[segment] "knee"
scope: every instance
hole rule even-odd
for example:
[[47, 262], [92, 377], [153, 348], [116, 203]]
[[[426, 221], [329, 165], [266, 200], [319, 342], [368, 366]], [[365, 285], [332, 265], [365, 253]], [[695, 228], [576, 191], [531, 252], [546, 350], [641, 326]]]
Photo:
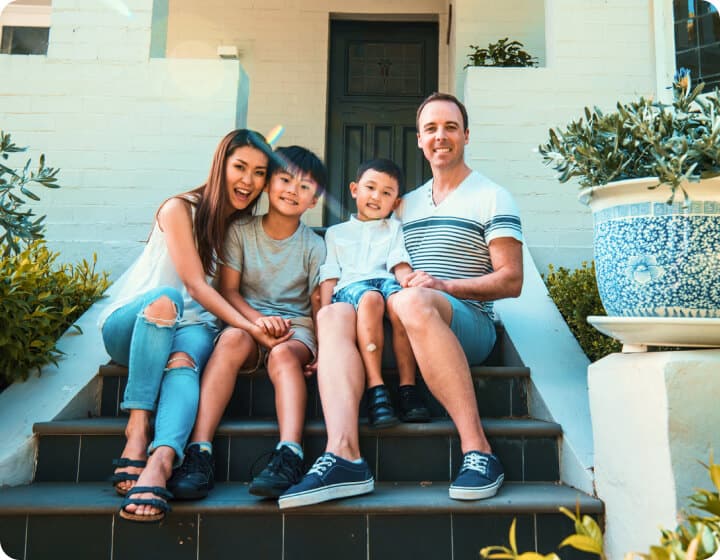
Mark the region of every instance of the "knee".
[[220, 336], [215, 347], [214, 353], [221, 352], [232, 354], [242, 354], [254, 348], [255, 342], [251, 335], [242, 329], [234, 328], [230, 328], [223, 331]]
[[197, 367], [194, 361], [190, 355], [184, 352], [175, 352], [170, 355], [166, 365], [166, 370], [171, 370], [175, 369], [182, 368], [190, 369], [197, 372]]
[[368, 317], [382, 317], [385, 309], [385, 303], [382, 294], [376, 291], [369, 291], [363, 295], [358, 306], [358, 315]]
[[352, 306], [346, 303], [336, 303], [324, 307], [319, 310], [317, 317], [318, 328], [321, 329], [328, 328], [333, 329], [341, 327], [350, 321], [354, 321], [354, 310]]
[[430, 318], [438, 313], [437, 309], [432, 305], [432, 300], [428, 291], [422, 288], [407, 288], [393, 295], [389, 308], [389, 314], [391, 321], [397, 321], [407, 328], [425, 325]]
[[287, 344], [279, 344], [271, 349], [268, 354], [267, 365], [268, 372], [280, 371], [297, 364], [297, 360], [294, 353], [290, 349]]
[[170, 296], [166, 295], [161, 295], [146, 306], [143, 311], [143, 315], [147, 321], [163, 326], [171, 326], [175, 324], [178, 316], [178, 309], [176, 304]]

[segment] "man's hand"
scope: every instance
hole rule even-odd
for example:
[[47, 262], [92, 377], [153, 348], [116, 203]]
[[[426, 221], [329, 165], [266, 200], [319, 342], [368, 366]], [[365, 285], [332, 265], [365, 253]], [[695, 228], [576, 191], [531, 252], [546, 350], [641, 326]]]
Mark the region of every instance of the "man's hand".
[[401, 285], [405, 288], [412, 287], [419, 287], [430, 288], [441, 291], [447, 291], [445, 284], [445, 281], [439, 279], [421, 270], [416, 270], [406, 275]]
[[278, 316], [262, 316], [257, 318], [254, 322], [256, 326], [263, 330], [263, 332], [272, 337], [281, 337], [287, 334], [290, 329], [290, 321]]

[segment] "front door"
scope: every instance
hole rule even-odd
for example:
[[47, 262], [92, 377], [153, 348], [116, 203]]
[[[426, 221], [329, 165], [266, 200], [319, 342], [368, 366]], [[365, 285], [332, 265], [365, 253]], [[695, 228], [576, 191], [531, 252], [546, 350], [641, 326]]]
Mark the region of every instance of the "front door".
[[401, 193], [414, 188], [430, 178], [430, 170], [416, 142], [415, 113], [420, 102], [437, 89], [438, 49], [438, 27], [436, 23], [411, 22], [332, 21], [330, 36], [330, 50], [327, 157], [330, 179], [324, 211], [324, 224], [328, 226], [346, 220], [355, 208], [348, 188], [360, 163], [371, 158], [380, 157], [392, 159], [402, 168], [406, 176], [406, 184], [401, 186]]

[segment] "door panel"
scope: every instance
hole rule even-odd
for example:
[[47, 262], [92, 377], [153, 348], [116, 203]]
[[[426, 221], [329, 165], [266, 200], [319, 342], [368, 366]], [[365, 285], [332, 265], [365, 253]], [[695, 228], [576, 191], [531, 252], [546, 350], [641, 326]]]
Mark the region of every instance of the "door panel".
[[384, 157], [394, 160], [406, 174], [406, 184], [401, 186], [401, 192], [414, 188], [430, 176], [429, 168], [417, 146], [415, 126], [415, 113], [418, 105], [425, 97], [437, 89], [437, 23], [367, 22], [335, 21], [331, 23], [327, 153], [330, 182], [327, 193], [324, 220], [326, 226], [346, 220], [355, 207], [348, 191], [349, 182], [354, 180], [357, 167], [361, 162], [374, 157]]

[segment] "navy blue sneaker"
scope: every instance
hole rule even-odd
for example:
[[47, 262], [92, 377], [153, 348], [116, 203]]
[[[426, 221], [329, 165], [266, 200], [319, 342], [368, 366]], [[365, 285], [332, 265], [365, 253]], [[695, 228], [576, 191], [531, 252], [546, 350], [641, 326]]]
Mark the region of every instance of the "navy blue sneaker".
[[279, 508], [301, 507], [326, 501], [369, 493], [374, 490], [374, 479], [364, 458], [359, 464], [346, 460], [326, 451], [316, 461], [300, 482], [291, 487], [278, 499]]
[[494, 496], [504, 481], [503, 467], [495, 455], [483, 453], [478, 451], [470, 451], [464, 455], [463, 464], [457, 477], [449, 489], [449, 497], [458, 500], [474, 500], [488, 498]]

